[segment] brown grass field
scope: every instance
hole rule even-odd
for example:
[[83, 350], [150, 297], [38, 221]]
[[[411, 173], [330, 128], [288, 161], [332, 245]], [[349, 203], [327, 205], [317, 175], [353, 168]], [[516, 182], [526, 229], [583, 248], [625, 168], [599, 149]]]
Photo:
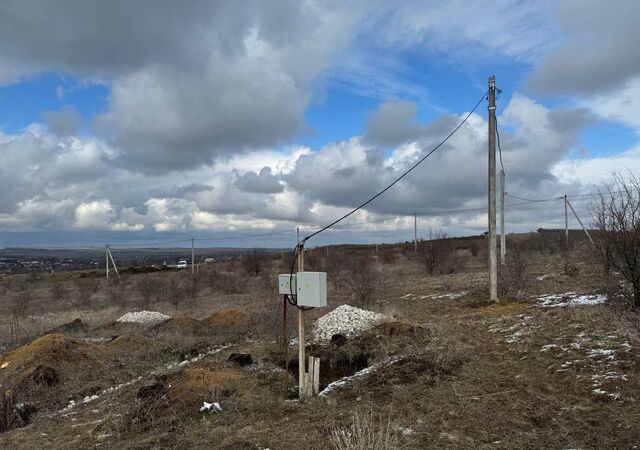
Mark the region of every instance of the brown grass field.
[[[517, 249], [524, 263], [511, 257], [501, 276], [503, 289], [500, 304], [487, 304], [485, 253], [459, 248], [447, 252], [430, 275], [423, 260], [401, 246], [383, 245], [377, 254], [369, 247], [332, 247], [328, 259], [323, 248], [308, 252], [306, 269], [328, 272], [330, 308], [307, 312], [308, 323], [344, 303], [386, 314], [386, 321], [339, 346], [308, 346], [307, 354], [321, 357], [321, 387], [369, 366], [374, 369], [324, 396], [298, 402], [295, 394], [297, 363], [292, 357], [289, 375], [284, 372], [281, 313], [283, 300], [277, 296], [276, 274], [287, 272], [291, 261], [269, 256], [249, 270], [239, 260], [201, 268], [193, 280], [189, 271], [129, 275], [117, 281], [73, 273], [0, 277], [0, 384], [4, 393], [0, 408], [0, 449], [81, 449], [212, 448], [235, 449], [494, 448], [569, 449], [635, 448], [640, 442], [640, 358], [637, 316], [611, 300], [597, 305], [540, 307], [538, 297], [549, 294], [610, 294], [620, 280], [602, 277], [600, 268], [580, 241], [568, 253], [533, 245]], [[173, 316], [169, 321], [152, 325], [115, 322], [125, 311], [150, 310]], [[253, 363], [245, 366], [227, 360], [230, 353], [251, 353]], [[199, 412], [203, 401], [220, 403], [222, 413]], [[289, 324], [290, 338], [297, 334], [293, 320]], [[289, 355], [297, 355], [296, 345], [290, 346]]]

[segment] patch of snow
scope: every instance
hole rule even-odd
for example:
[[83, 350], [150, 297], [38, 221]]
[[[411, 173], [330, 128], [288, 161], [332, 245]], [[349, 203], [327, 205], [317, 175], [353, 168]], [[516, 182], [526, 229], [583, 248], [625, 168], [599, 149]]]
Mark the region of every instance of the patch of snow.
[[552, 294], [539, 297], [537, 307], [552, 307], [581, 306], [601, 304], [605, 302], [607, 299], [606, 295], [597, 294], [591, 295], [579, 295], [573, 292], [570, 292], [562, 294]]
[[166, 315], [156, 311], [135, 311], [133, 312], [128, 312], [116, 320], [117, 322], [130, 323], [153, 324], [163, 322], [171, 318], [169, 315]]
[[590, 358], [595, 358], [600, 356], [604, 356], [607, 359], [611, 360], [615, 359], [615, 355], [616, 351], [612, 349], [590, 349], [587, 356]]
[[419, 298], [424, 299], [428, 298], [435, 299], [440, 299], [445, 298], [453, 300], [463, 297], [468, 294], [468, 291], [461, 291], [459, 292], [450, 293], [442, 294], [431, 294], [422, 296]]
[[330, 340], [333, 335], [339, 333], [344, 335], [348, 338], [357, 335], [366, 330], [372, 327], [385, 318], [381, 314], [346, 305], [342, 305], [332, 311], [316, 320], [313, 326], [310, 339], [314, 342], [325, 342]]
[[359, 371], [349, 376], [344, 377], [333, 382], [326, 386], [324, 390], [319, 393], [319, 396], [325, 396], [337, 389], [349, 383], [354, 380], [362, 377], [384, 366], [387, 366], [393, 364], [401, 359], [401, 356], [396, 358], [390, 358], [380, 363], [370, 366]]

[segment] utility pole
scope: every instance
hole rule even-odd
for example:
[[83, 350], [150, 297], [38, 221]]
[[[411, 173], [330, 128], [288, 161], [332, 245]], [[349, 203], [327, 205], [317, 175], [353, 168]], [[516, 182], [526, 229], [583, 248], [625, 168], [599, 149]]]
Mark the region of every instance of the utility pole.
[[[304, 311], [302, 308], [298, 308], [298, 336], [299, 358], [299, 399], [304, 399], [306, 392], [306, 376], [307, 378], [305, 367], [305, 320]], [[304, 243], [301, 242], [298, 257], [298, 272], [304, 272]]]
[[299, 227], [296, 228], [297, 237], [296, 244], [300, 243], [300, 239], [299, 235], [300, 237], [299, 231]]
[[568, 219], [568, 203], [567, 196], [565, 193], [564, 198], [564, 208], [565, 228], [565, 243], [568, 250], [569, 244], [569, 240]]
[[496, 89], [495, 74], [489, 78], [488, 101], [489, 101], [488, 110], [489, 115], [488, 126], [488, 210], [489, 214], [488, 221], [488, 243], [489, 265], [489, 281], [490, 301], [494, 302], [498, 302], [497, 291], [497, 257], [496, 252], [497, 248], [496, 235], [496, 114], [495, 97]]
[[414, 252], [417, 256], [418, 251], [417, 232], [417, 213], [414, 213]]
[[594, 245], [594, 242], [587, 229], [584, 225], [580, 218], [571, 204], [568, 200], [564, 200], [566, 201], [566, 205], [568, 205], [572, 212], [588, 238], [592, 245]]
[[191, 272], [193, 276], [195, 272], [194, 259], [195, 255], [194, 248], [194, 239], [192, 236], [191, 243]]
[[500, 219], [501, 225], [501, 241], [500, 245], [501, 261], [501, 265], [505, 265], [506, 251], [505, 221], [505, 175], [504, 170], [500, 170], [500, 182], [501, 190], [500, 209], [501, 215]]
[[105, 247], [105, 258], [106, 276], [107, 281], [109, 278], [109, 244], [106, 244]]

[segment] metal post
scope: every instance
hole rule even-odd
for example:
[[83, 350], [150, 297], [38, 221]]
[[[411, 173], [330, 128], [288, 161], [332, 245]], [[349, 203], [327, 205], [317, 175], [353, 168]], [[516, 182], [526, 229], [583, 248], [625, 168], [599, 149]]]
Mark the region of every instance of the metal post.
[[[303, 399], [305, 395], [306, 391], [305, 351], [305, 321], [304, 310], [298, 307], [298, 336], [299, 358], [299, 398]], [[304, 272], [304, 244], [300, 244], [300, 248], [298, 256], [298, 272]]]
[[417, 213], [414, 213], [414, 252], [417, 256], [418, 251], [417, 232]]
[[500, 209], [501, 215], [500, 219], [501, 225], [501, 240], [500, 245], [501, 261], [501, 265], [505, 265], [506, 251], [505, 221], [505, 174], [503, 170], [501, 170], [500, 173], [501, 198], [500, 201], [501, 204]]
[[497, 248], [496, 235], [496, 134], [495, 93], [496, 89], [495, 74], [489, 78], [488, 85], [489, 85], [488, 96], [489, 103], [488, 108], [489, 115], [488, 126], [488, 210], [489, 214], [488, 221], [489, 285], [490, 297], [490, 301], [497, 302], [497, 257], [496, 252]]
[[194, 238], [192, 238], [191, 241], [191, 270], [192, 276], [195, 272], [194, 259], [195, 258], [194, 245]]

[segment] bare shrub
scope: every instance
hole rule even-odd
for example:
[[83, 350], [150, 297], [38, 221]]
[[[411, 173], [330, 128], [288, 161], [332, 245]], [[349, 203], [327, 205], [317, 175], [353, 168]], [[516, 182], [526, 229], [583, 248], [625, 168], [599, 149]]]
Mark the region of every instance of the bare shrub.
[[82, 278], [76, 279], [74, 283], [76, 291], [80, 304], [86, 307], [90, 306], [92, 299], [93, 295], [97, 293], [99, 286], [97, 279], [87, 277], [89, 278]]
[[221, 292], [225, 294], [240, 294], [246, 292], [247, 278], [244, 274], [241, 274], [234, 270], [230, 271], [214, 270], [209, 273], [208, 282], [212, 290]]
[[352, 258], [349, 268], [349, 280], [348, 284], [353, 304], [365, 307], [369, 306], [377, 300], [379, 295], [381, 282], [380, 275], [376, 269], [372, 260], [367, 256]]
[[109, 280], [106, 289], [106, 293], [109, 303], [124, 307], [128, 304], [128, 298], [127, 296], [128, 290], [126, 289], [127, 281], [121, 276]]
[[608, 273], [612, 268], [619, 272], [631, 286], [631, 290], [621, 290], [621, 294], [627, 298], [636, 308], [640, 308], [640, 178], [630, 172], [626, 177], [614, 172], [612, 185], [603, 185], [598, 191], [598, 195], [591, 205], [592, 213], [591, 225], [598, 231], [595, 235], [595, 242], [604, 272]]
[[526, 251], [518, 244], [512, 244], [508, 251], [506, 256], [505, 265], [500, 265], [499, 276], [499, 287], [502, 295], [511, 295], [516, 294], [521, 291], [526, 287], [529, 266]]
[[49, 290], [49, 294], [52, 300], [57, 302], [61, 301], [64, 297], [68, 295], [68, 292], [62, 281], [56, 280], [50, 284]]
[[330, 442], [333, 448], [337, 450], [394, 450], [402, 447], [398, 430], [401, 427], [390, 416], [385, 419], [371, 410], [366, 411], [356, 410], [353, 415], [351, 424], [346, 427], [340, 427], [334, 426], [330, 435]]
[[264, 268], [266, 261], [266, 256], [263, 252], [259, 252], [257, 249], [253, 249], [252, 251], [248, 253], [243, 255], [242, 260], [242, 266], [246, 273], [251, 274], [259, 274]]
[[451, 249], [448, 242], [446, 242], [446, 233], [440, 229], [431, 227], [429, 231], [429, 240], [420, 242], [420, 251], [427, 273], [433, 274], [438, 270], [444, 269], [444, 267], [451, 254]]
[[379, 256], [381, 261], [385, 264], [394, 264], [397, 260], [397, 255], [394, 249], [392, 248], [387, 248], [379, 251]]
[[146, 275], [140, 275], [136, 283], [136, 289], [140, 299], [140, 303], [142, 307], [147, 307], [152, 304], [158, 303], [165, 291], [164, 283], [159, 279]]

